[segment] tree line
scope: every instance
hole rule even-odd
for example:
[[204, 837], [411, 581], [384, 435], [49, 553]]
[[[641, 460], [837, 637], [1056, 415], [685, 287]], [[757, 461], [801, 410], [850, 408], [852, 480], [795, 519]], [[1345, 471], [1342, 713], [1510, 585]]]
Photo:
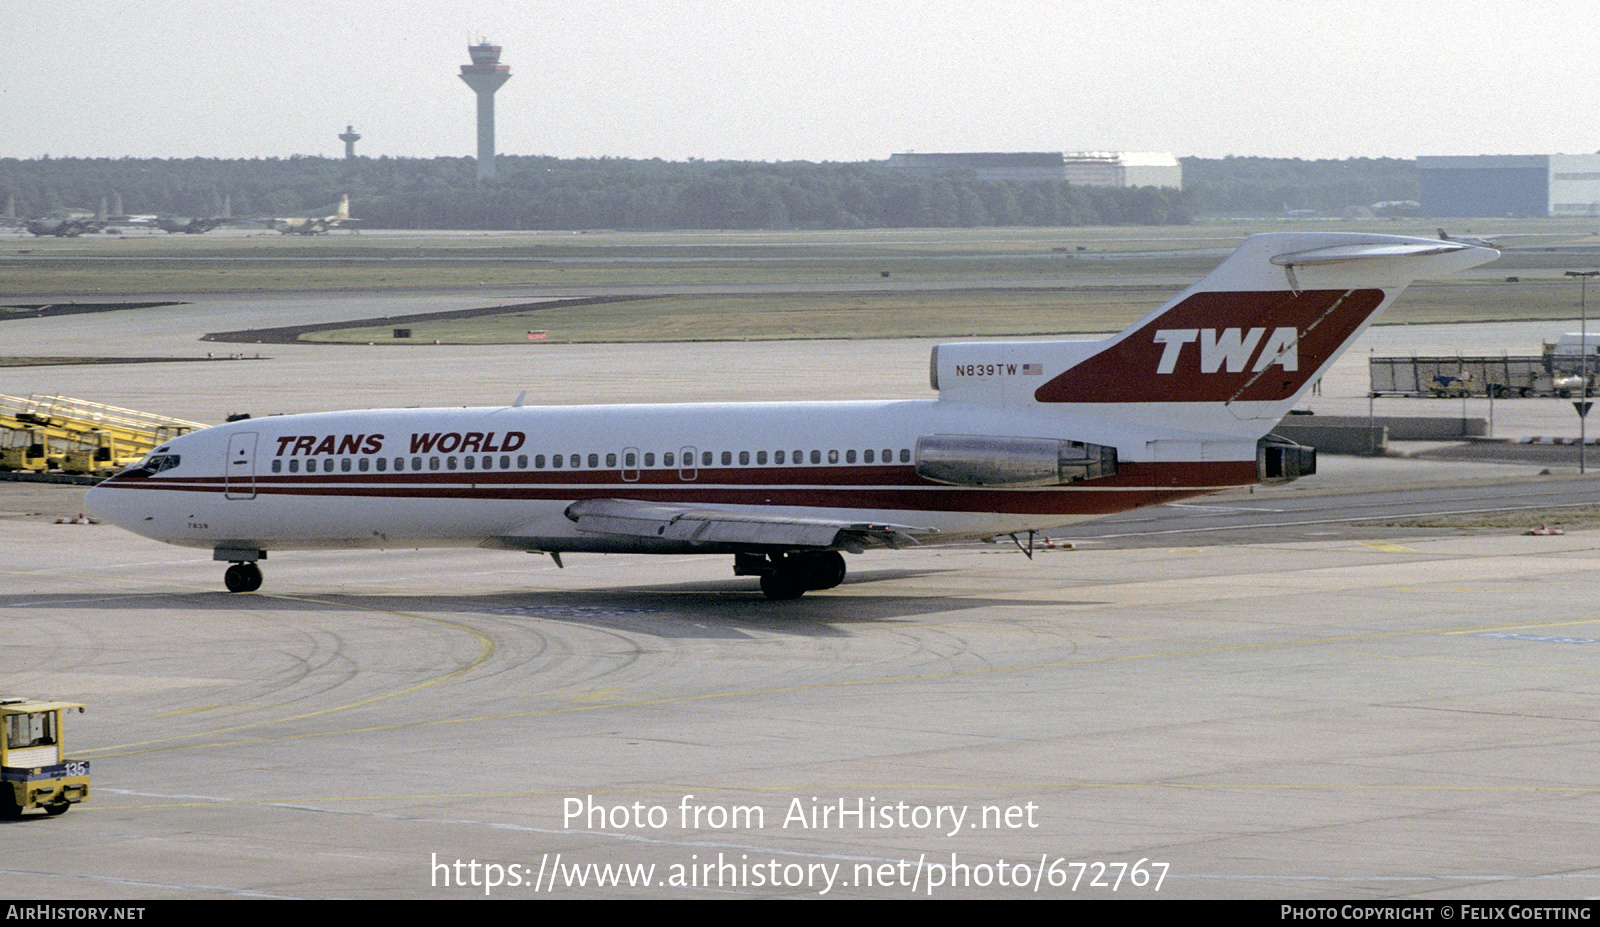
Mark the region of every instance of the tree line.
[[1287, 159], [1184, 159], [1186, 189], [1091, 187], [1060, 182], [982, 180], [970, 172], [923, 178], [891, 173], [878, 162], [833, 163], [579, 159], [504, 155], [497, 158], [498, 177], [479, 183], [473, 158], [78, 159], [74, 158], [0, 159], [0, 196], [14, 201], [18, 217], [71, 208], [92, 210], [115, 192], [130, 215], [217, 216], [225, 201], [237, 217], [326, 214], [344, 193], [366, 228], [473, 229], [839, 229], [893, 227], [1160, 225], [1188, 223], [1195, 214], [1276, 214], [1283, 208], [1337, 209], [1353, 202], [1414, 198], [1415, 171], [1406, 160], [1304, 162]]

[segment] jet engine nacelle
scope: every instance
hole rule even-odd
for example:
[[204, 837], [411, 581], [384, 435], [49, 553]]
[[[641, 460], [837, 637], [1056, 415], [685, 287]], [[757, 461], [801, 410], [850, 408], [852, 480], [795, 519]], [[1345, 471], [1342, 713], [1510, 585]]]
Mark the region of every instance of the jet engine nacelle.
[[949, 485], [997, 487], [1055, 486], [1115, 475], [1117, 468], [1116, 448], [1074, 441], [1046, 438], [950, 435], [932, 435], [918, 438], [916, 450], [916, 473], [925, 479]]
[[1268, 435], [1258, 441], [1256, 457], [1257, 461], [1258, 481], [1264, 484], [1278, 484], [1290, 482], [1301, 477], [1316, 474], [1316, 453], [1315, 448], [1295, 444], [1277, 435]]

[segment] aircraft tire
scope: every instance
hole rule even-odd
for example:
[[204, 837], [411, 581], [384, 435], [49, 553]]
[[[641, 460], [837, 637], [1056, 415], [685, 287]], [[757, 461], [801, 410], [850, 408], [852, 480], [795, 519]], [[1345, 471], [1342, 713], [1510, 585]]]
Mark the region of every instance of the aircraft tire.
[[801, 575], [793, 570], [780, 570], [771, 573], [763, 574], [760, 578], [760, 587], [767, 598], [774, 600], [788, 600], [797, 599], [803, 595], [806, 590], [806, 585]]
[[807, 556], [802, 562], [807, 590], [822, 590], [834, 588], [842, 582], [846, 574], [846, 565], [842, 554], [836, 551], [829, 551]]
[[224, 578], [226, 588], [233, 593], [243, 593], [257, 591], [263, 582], [262, 572], [256, 563], [235, 563], [226, 570]]

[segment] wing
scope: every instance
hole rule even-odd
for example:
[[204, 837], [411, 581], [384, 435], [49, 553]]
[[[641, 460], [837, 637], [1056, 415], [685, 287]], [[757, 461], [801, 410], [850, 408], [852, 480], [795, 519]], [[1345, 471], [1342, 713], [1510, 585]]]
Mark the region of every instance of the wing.
[[631, 536], [682, 542], [747, 546], [763, 549], [840, 549], [856, 553], [871, 548], [896, 548], [920, 544], [919, 538], [939, 533], [936, 528], [860, 523], [826, 519], [733, 512], [690, 504], [653, 503], [634, 500], [601, 498], [576, 501], [565, 510], [566, 517], [575, 522], [580, 531], [594, 534]]

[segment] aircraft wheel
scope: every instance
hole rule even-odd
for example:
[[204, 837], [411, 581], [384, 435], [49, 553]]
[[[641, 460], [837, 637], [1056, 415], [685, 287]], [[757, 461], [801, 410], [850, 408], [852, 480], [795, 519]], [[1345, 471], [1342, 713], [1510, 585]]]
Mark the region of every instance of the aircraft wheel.
[[49, 804], [42, 806], [48, 815], [55, 816], [65, 813], [71, 806], [71, 802], [61, 801], [61, 802]]
[[791, 570], [780, 570], [775, 572], [764, 574], [760, 577], [760, 587], [767, 598], [775, 600], [790, 600], [800, 598], [807, 589], [800, 575]]
[[256, 563], [252, 562], [234, 563], [226, 570], [224, 579], [227, 590], [234, 593], [252, 592], [259, 589], [262, 583], [262, 572]]
[[811, 590], [822, 590], [834, 588], [842, 582], [846, 573], [846, 565], [842, 554], [836, 551], [827, 551], [806, 557], [803, 561], [806, 587]]

